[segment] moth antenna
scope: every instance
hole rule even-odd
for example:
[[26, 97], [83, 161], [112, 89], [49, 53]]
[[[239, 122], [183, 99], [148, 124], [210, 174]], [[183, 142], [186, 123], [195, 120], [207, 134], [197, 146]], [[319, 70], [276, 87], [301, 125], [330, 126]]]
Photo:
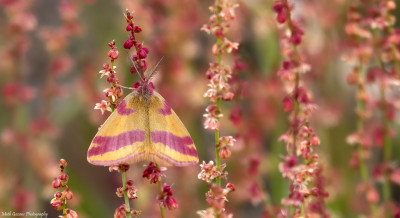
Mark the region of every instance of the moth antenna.
[[162, 61], [164, 58], [164, 56], [162, 57], [161, 58], [153, 69], [149, 74], [148, 76], [148, 80], [149, 80], [158, 72], [157, 70], [159, 66], [159, 65]]
[[133, 90], [135, 88], [129, 87], [125, 87], [127, 86], [118, 85], [121, 87], [127, 89], [129, 89]]
[[128, 53], [125, 49], [125, 51], [128, 55], [129, 59], [132, 63], [132, 64], [135, 69], [141, 80], [141, 81], [145, 81], [144, 80], [137, 68], [135, 63], [132, 59], [132, 57], [129, 53], [129, 51]]

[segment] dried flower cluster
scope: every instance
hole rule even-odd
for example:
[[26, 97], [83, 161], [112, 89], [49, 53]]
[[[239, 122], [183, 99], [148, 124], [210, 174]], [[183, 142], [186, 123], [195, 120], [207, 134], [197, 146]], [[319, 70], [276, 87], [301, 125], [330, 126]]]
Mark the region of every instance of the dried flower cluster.
[[67, 185], [69, 177], [68, 175], [64, 173], [64, 171], [67, 165], [67, 163], [64, 159], [60, 159], [59, 164], [61, 175], [54, 179], [52, 183], [53, 188], [56, 189], [62, 189], [62, 192], [58, 191], [54, 194], [54, 198], [51, 201], [52, 207], [56, 210], [62, 210], [62, 214], [61, 218], [79, 218], [78, 214], [74, 211], [70, 209], [66, 208], [67, 200], [71, 200], [73, 198], [73, 194], [71, 190], [69, 189]]
[[[201, 169], [198, 178], [207, 182], [209, 186], [210, 190], [206, 195], [207, 202], [211, 208], [197, 212], [202, 217], [226, 217], [231, 216], [225, 210], [226, 195], [235, 189], [223, 189], [221, 186], [221, 179], [226, 178], [228, 172], [224, 171], [226, 164], [221, 164], [221, 159], [228, 159], [231, 155], [230, 147], [234, 145], [235, 139], [231, 136], [219, 136], [220, 119], [223, 115], [220, 108], [220, 101], [231, 101], [234, 97], [235, 89], [230, 85], [232, 77], [232, 67], [222, 62], [222, 55], [231, 53], [239, 48], [239, 43], [230, 41], [226, 36], [231, 21], [235, 20], [235, 14], [234, 9], [239, 6], [227, 0], [216, 0], [213, 5], [209, 8], [212, 14], [209, 19], [209, 24], [203, 25], [202, 30], [217, 37], [217, 41], [212, 47], [212, 52], [216, 57], [216, 61], [210, 63], [209, 68], [206, 73], [207, 79], [209, 79], [209, 88], [203, 96], [210, 99], [211, 104], [206, 109], [204, 128], [215, 131], [215, 140], [216, 164], [212, 161], [206, 164], [205, 161], [200, 165]], [[233, 187], [229, 182], [228, 186]]]
[[313, 101], [311, 92], [305, 87], [300, 77], [310, 69], [309, 65], [303, 60], [297, 48], [303, 41], [302, 37], [304, 33], [299, 23], [292, 19], [291, 14], [294, 7], [286, 0], [274, 0], [273, 10], [277, 13], [276, 19], [278, 23], [283, 24], [287, 34], [281, 36], [281, 51], [282, 55], [285, 59], [278, 73], [285, 86], [287, 93], [283, 100], [283, 106], [285, 111], [289, 112], [290, 129], [278, 139], [286, 143], [287, 155], [279, 165], [282, 176], [290, 180], [289, 197], [282, 200], [282, 204], [286, 206], [295, 208], [294, 213], [289, 215], [290, 211], [283, 209], [281, 213], [287, 216], [301, 217], [302, 216], [307, 217], [314, 214], [323, 217], [329, 216], [324, 207], [324, 200], [328, 195], [324, 188], [322, 176], [322, 168], [318, 161], [319, 157], [314, 151], [316, 146], [320, 146], [320, 141], [314, 130], [309, 123], [312, 113], [317, 107]]
[[[391, 187], [390, 183], [399, 184], [400, 170], [396, 165], [391, 162], [392, 144], [392, 139], [395, 135], [391, 125], [396, 116], [396, 112], [400, 107], [398, 95], [400, 68], [400, 53], [399, 49], [400, 41], [400, 29], [394, 29], [395, 19], [390, 13], [397, 7], [395, 1], [389, 0], [378, 0], [365, 4], [356, 0], [348, 10], [348, 22], [346, 26], [346, 32], [353, 40], [351, 55], [347, 55], [347, 61], [353, 65], [352, 71], [347, 78], [348, 84], [357, 86], [356, 98], [357, 102], [357, 131], [349, 135], [347, 139], [348, 143], [356, 146], [350, 164], [361, 171], [362, 182], [358, 189], [370, 205], [372, 216], [391, 216], [395, 213], [389, 205], [391, 197]], [[367, 167], [373, 156], [372, 150], [374, 146], [383, 150], [382, 163], [374, 163], [375, 167], [372, 171]], [[376, 186], [379, 182], [383, 184], [382, 199]], [[379, 86], [379, 94], [373, 92], [372, 86]], [[383, 202], [382, 206], [386, 212], [378, 209], [379, 202]]]
[[178, 204], [176, 200], [172, 197], [173, 193], [173, 191], [171, 187], [165, 183], [162, 186], [162, 177], [165, 177], [165, 174], [161, 171], [165, 171], [168, 170], [164, 167], [159, 167], [156, 163], [152, 162], [150, 162], [147, 166], [145, 170], [143, 172], [142, 177], [147, 179], [150, 183], [151, 184], [158, 184], [158, 195], [157, 199], [159, 203], [161, 211], [162, 217], [165, 217], [165, 213], [163, 209], [166, 208], [170, 210], [172, 210], [178, 208]]

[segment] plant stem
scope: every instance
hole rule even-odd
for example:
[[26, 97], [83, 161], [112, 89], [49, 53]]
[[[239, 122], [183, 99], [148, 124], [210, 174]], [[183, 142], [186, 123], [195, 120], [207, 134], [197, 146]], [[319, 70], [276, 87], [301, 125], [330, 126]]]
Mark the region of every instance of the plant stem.
[[127, 213], [126, 217], [129, 218], [131, 218], [130, 209], [129, 199], [127, 194], [126, 185], [126, 181], [125, 172], [121, 171], [122, 180], [124, 193], [125, 204]]
[[[64, 197], [63, 202], [63, 206], [62, 204], [63, 212], [63, 216], [66, 216], [66, 200]], [[62, 188], [63, 192], [64, 192], [66, 188], [65, 185], [65, 181], [62, 180]]]
[[[159, 181], [157, 182], [158, 186], [158, 195], [161, 196], [162, 196], [162, 188], [161, 181]], [[160, 205], [160, 209], [161, 215], [162, 218], [165, 218], [165, 210], [162, 205]]]

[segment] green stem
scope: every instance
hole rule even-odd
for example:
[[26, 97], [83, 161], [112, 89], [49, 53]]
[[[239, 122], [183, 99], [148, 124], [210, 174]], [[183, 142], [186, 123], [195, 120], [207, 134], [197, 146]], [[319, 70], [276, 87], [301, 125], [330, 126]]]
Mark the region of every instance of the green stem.
[[[161, 196], [162, 196], [162, 186], [161, 181], [156, 182], [158, 183], [158, 195]], [[160, 208], [161, 216], [163, 218], [167, 217], [165, 215], [165, 210], [160, 204]]]
[[[63, 206], [62, 204], [63, 212], [63, 216], [66, 216], [66, 200], [64, 197], [63, 202]], [[62, 180], [62, 189], [64, 194], [64, 192], [66, 188], [65, 183], [66, 182]]]
[[126, 185], [126, 181], [125, 172], [122, 171], [121, 173], [123, 186], [124, 194], [125, 204], [127, 213], [126, 216], [127, 218], [131, 218], [130, 209], [129, 199], [127, 194]]
[[[216, 150], [215, 148], [216, 154], [216, 162], [217, 170], [220, 171], [221, 166], [221, 162], [219, 154], [220, 150], [219, 141], [219, 130], [215, 130], [215, 140]], [[221, 178], [218, 176], [216, 179], [216, 184], [219, 186], [221, 186]], [[217, 99], [216, 105], [217, 107], [217, 111], [219, 110], [220, 104], [220, 99]]]

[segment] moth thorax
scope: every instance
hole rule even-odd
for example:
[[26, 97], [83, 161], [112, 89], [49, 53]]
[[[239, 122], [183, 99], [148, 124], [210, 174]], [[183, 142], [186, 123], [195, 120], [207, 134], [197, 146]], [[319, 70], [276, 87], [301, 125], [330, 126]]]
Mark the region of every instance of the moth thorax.
[[153, 85], [146, 82], [145, 82], [141, 84], [138, 89], [138, 93], [142, 96], [145, 101], [148, 101], [153, 94], [154, 88], [151, 86]]

